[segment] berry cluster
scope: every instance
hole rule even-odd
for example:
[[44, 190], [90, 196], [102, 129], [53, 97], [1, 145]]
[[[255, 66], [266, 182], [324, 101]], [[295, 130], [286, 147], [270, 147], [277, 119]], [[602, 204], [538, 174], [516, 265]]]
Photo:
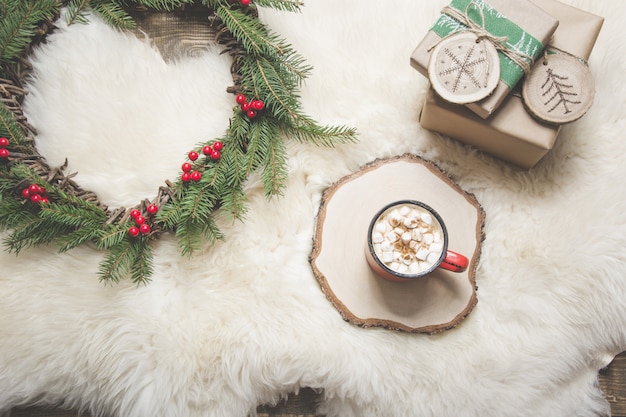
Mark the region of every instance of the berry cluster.
[[[181, 180], [186, 183], [191, 181], [198, 182], [202, 178], [202, 174], [200, 170], [202, 164], [197, 164], [194, 166], [193, 162], [197, 161], [200, 155], [197, 151], [192, 151], [188, 153], [188, 159], [192, 162], [184, 162], [181, 167], [183, 172], [181, 175]], [[223, 143], [221, 141], [217, 141], [210, 145], [206, 145], [201, 149], [202, 154], [206, 156], [206, 158], [214, 161], [219, 159], [221, 155], [221, 151], [223, 147]]]
[[7, 148], [9, 144], [9, 140], [5, 137], [0, 137], [0, 159], [8, 159], [9, 155], [9, 152]]
[[256, 117], [259, 111], [263, 110], [264, 106], [263, 101], [258, 99], [254, 99], [249, 102], [248, 101], [244, 94], [240, 94], [236, 96], [236, 101], [240, 106], [242, 112], [246, 114], [246, 115], [250, 120]]
[[[136, 237], [140, 234], [145, 235], [149, 234], [151, 230], [151, 226], [147, 222], [148, 219], [142, 215], [140, 211], [136, 209], [133, 209], [130, 214], [136, 225], [129, 228], [128, 232], [131, 237]], [[158, 206], [154, 204], [150, 204], [146, 209], [149, 216], [155, 215], [158, 211]]]
[[31, 184], [27, 187], [21, 190], [21, 194], [24, 199], [28, 200], [34, 204], [45, 204], [49, 203], [49, 199], [47, 198], [46, 193], [44, 188], [36, 184]]

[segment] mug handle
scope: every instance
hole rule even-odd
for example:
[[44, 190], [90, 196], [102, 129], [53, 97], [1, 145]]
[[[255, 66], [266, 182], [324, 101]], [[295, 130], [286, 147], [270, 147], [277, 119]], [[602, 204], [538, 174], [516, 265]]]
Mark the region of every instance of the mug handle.
[[448, 250], [444, 259], [439, 266], [441, 268], [449, 271], [456, 272], [462, 272], [466, 270], [468, 266], [469, 262], [468, 258], [454, 251]]

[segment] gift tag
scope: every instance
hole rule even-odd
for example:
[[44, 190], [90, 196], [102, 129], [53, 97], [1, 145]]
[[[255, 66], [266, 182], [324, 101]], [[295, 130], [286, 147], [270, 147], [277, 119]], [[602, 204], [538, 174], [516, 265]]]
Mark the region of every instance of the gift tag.
[[577, 58], [571, 55], [563, 53], [547, 54], [544, 59], [539, 60], [525, 80], [522, 87], [522, 95], [525, 104], [530, 113], [538, 119], [549, 123], [562, 124], [572, 122], [583, 116], [592, 105], [595, 92], [594, 82], [590, 71], [587, 66]]
[[500, 77], [500, 64], [497, 50], [491, 42], [485, 39], [479, 39], [473, 32], [462, 32], [445, 38], [433, 49], [428, 68], [429, 78], [434, 90], [445, 100], [452, 103], [464, 104], [478, 101], [490, 95], [497, 87]]

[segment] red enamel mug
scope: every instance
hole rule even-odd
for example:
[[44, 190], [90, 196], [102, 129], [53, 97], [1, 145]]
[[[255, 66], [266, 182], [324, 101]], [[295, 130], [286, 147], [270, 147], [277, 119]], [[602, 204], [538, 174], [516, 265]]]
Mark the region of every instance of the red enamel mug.
[[466, 270], [469, 262], [466, 256], [448, 249], [448, 232], [441, 216], [431, 207], [421, 201], [411, 200], [400, 200], [387, 205], [377, 212], [370, 222], [367, 233], [365, 253], [367, 261], [371, 269], [378, 275], [383, 278], [394, 281], [404, 282], [423, 277], [440, 268], [454, 272], [462, 272]]

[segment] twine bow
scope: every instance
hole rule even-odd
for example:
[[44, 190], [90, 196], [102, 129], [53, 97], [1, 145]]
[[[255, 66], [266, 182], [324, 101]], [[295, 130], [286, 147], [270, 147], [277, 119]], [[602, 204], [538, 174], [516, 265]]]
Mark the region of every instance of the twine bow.
[[[442, 13], [447, 15], [462, 23], [468, 27], [468, 31], [476, 34], [479, 40], [485, 39], [491, 42], [499, 52], [501, 52], [522, 69], [525, 75], [529, 73], [534, 62], [533, 57], [521, 52], [509, 49], [506, 44], [508, 37], [504, 36], [497, 36], [489, 32], [485, 28], [485, 20], [483, 11], [481, 7], [472, 1], [467, 6], [464, 13], [461, 12], [449, 6], [445, 6], [442, 10]], [[469, 16], [469, 12], [472, 5], [478, 11], [481, 19], [480, 24], [473, 21]]]

